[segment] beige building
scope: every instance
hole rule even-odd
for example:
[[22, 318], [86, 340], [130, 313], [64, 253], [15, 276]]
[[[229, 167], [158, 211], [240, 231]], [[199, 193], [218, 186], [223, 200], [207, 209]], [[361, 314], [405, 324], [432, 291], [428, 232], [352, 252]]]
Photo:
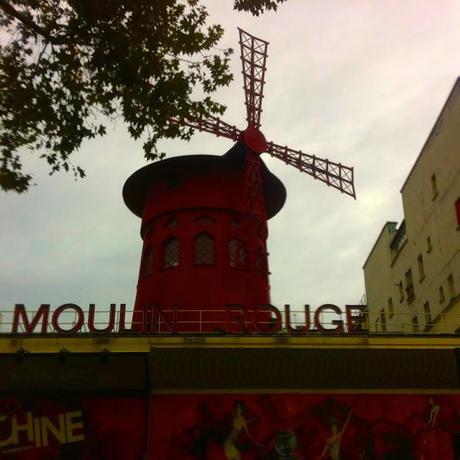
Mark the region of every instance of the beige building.
[[370, 332], [437, 333], [460, 333], [460, 78], [458, 78], [427, 140], [401, 189], [405, 219], [400, 223], [386, 222], [363, 267], [364, 271], [367, 302], [369, 309], [368, 324]]

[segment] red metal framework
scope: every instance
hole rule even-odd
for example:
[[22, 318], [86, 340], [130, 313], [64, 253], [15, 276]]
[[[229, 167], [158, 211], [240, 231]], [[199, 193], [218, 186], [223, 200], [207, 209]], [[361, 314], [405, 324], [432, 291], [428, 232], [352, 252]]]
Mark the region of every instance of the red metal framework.
[[354, 184], [354, 175], [353, 168], [338, 163], [270, 142], [266, 142], [264, 135], [259, 131], [265, 78], [268, 42], [253, 36], [239, 28], [242, 67], [248, 127], [243, 131], [215, 117], [207, 118], [191, 116], [182, 120], [173, 119], [173, 123], [181, 123], [201, 131], [205, 131], [237, 141], [242, 141], [247, 148], [241, 209], [241, 215], [235, 238], [238, 243], [237, 258], [237, 265], [242, 266], [247, 263], [249, 254], [255, 253], [256, 257], [249, 258], [255, 260], [260, 256], [264, 258], [266, 250], [265, 243], [267, 232], [265, 211], [262, 188], [261, 162], [259, 154], [266, 152], [318, 180], [356, 199]]
[[209, 117], [208, 119], [204, 119], [202, 116], [198, 117], [189, 116], [191, 117], [178, 120], [180, 119], [172, 119], [171, 121], [179, 124], [189, 126], [200, 131], [208, 132], [217, 135], [218, 137], [222, 136], [236, 141], [240, 138], [241, 134], [241, 130], [237, 129], [234, 125], [229, 124], [216, 117]]
[[337, 163], [295, 150], [269, 142], [268, 144], [267, 153], [304, 172], [338, 190], [355, 198], [354, 181], [354, 172], [352, 167], [345, 166], [340, 163]]
[[[271, 142], [267, 142], [264, 151], [273, 157], [277, 158], [320, 181], [356, 199], [354, 184], [354, 172], [353, 167], [349, 167], [317, 156], [304, 153], [300, 150], [296, 150]], [[211, 117], [205, 120], [203, 117], [191, 118], [181, 120], [172, 120], [173, 122], [183, 124], [199, 130], [207, 132], [236, 141], [240, 139], [248, 130], [244, 132], [216, 117]], [[246, 140], [244, 136], [242, 140]]]
[[266, 246], [267, 232], [266, 215], [263, 194], [263, 187], [261, 161], [257, 153], [255, 153], [248, 149], [246, 156], [244, 177], [243, 182], [243, 199], [241, 216], [236, 230], [237, 252], [236, 266], [239, 268], [245, 268], [249, 265], [256, 265], [259, 271], [265, 274], [268, 270], [268, 266], [266, 262]]
[[264, 78], [265, 76], [268, 42], [257, 38], [238, 28], [240, 40], [242, 70], [245, 94], [245, 102], [247, 110], [247, 119], [248, 125], [258, 128], [260, 127], [260, 120], [262, 109], [263, 88], [265, 82]]

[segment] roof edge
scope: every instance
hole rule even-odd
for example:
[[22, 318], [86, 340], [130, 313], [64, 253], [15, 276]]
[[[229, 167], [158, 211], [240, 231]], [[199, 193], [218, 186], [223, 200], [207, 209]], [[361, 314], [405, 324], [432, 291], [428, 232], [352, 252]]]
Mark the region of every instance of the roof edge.
[[408, 180], [416, 166], [433, 135], [436, 128], [441, 118], [442, 117], [449, 102], [455, 93], [460, 90], [460, 75], [456, 80], [437, 118], [429, 134], [418, 155], [404, 182], [400, 190], [401, 194], [406, 185]]
[[383, 226], [380, 232], [365, 261], [362, 267], [362, 269], [364, 269], [369, 260], [369, 259], [377, 245], [382, 235], [384, 230], [386, 229], [389, 224], [393, 224], [397, 226], [399, 222], [395, 221], [387, 221]]

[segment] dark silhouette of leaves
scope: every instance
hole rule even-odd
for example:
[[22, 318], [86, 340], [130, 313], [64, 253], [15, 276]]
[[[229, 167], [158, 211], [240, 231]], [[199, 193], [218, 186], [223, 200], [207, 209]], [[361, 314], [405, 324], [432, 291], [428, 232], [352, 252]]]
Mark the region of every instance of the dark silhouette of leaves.
[[[161, 158], [163, 154], [156, 149], [159, 138], [190, 138], [192, 129], [169, 123], [170, 118], [180, 119], [191, 113], [209, 116], [222, 114], [226, 108], [214, 100], [212, 95], [218, 88], [229, 84], [232, 78], [229, 68], [230, 49], [220, 50], [217, 46], [223, 34], [221, 25], [207, 25], [207, 10], [198, 0], [0, 0], [0, 31], [9, 38], [0, 45], [0, 188], [24, 193], [32, 184], [32, 175], [23, 172], [21, 157], [27, 151], [37, 151], [50, 167], [50, 174], [61, 170], [72, 171], [75, 177], [84, 177], [84, 171], [72, 163], [70, 157], [86, 140], [105, 135], [107, 121], [121, 117], [134, 139], [143, 137], [145, 156], [149, 159]], [[273, 8], [284, 0], [271, 1], [261, 0], [248, 1], [234, 0], [234, 8], [256, 14]]]

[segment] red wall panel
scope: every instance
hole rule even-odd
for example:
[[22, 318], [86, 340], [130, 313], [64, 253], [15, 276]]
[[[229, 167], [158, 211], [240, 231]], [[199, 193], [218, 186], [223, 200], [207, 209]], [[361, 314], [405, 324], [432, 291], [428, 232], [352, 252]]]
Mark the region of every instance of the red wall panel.
[[[58, 400], [34, 398], [13, 398], [0, 400], [0, 459], [25, 460], [142, 460], [146, 449], [146, 434], [150, 436], [150, 460], [295, 460], [319, 459], [342, 460], [402, 460], [455, 460], [460, 458], [460, 395], [342, 394], [202, 394], [196, 395], [154, 395], [149, 403], [148, 398], [134, 397], [108, 397], [92, 398], [70, 397]], [[146, 418], [150, 406], [150, 423]]]
[[313, 459], [350, 460], [366, 459], [387, 460], [395, 459], [413, 460], [452, 460], [460, 458], [460, 395], [332, 395], [276, 394], [272, 395], [242, 394], [227, 395], [202, 395], [156, 396], [152, 400], [151, 459], [174, 460], [267, 460]]
[[60, 400], [42, 399], [36, 397], [17, 399], [13, 398], [0, 400], [0, 458], [14, 460], [70, 460], [74, 459], [89, 460], [141, 460], [145, 451], [146, 402], [145, 398], [128, 397], [92, 398], [69, 397]]

